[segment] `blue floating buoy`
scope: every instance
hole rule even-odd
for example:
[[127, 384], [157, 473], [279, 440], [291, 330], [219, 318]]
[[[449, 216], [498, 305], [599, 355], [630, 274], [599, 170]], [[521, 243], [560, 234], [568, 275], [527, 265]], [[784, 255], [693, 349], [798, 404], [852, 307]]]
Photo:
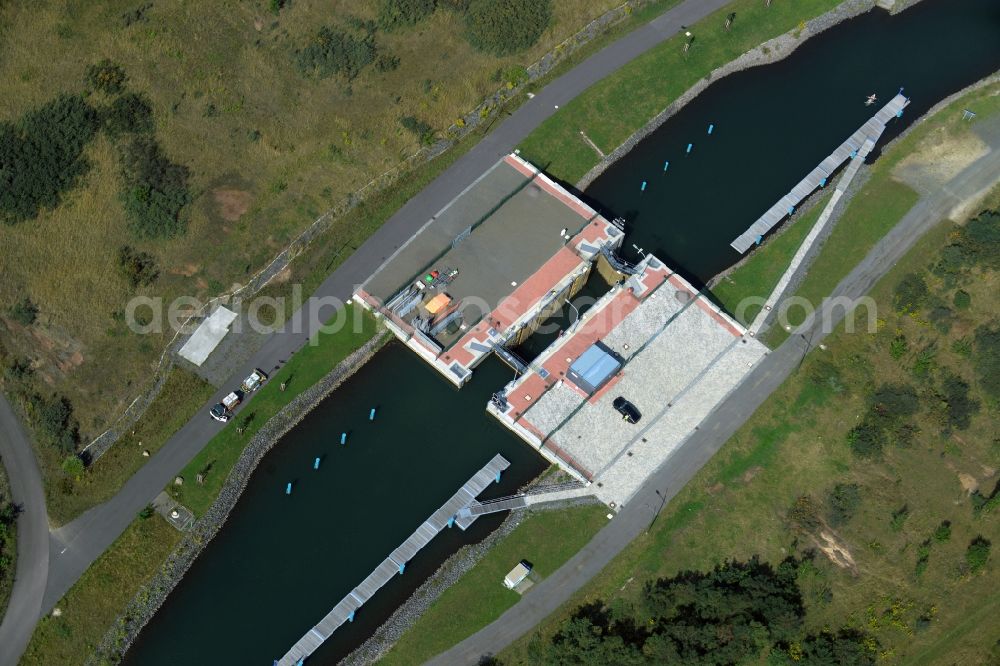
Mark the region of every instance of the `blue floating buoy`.
[[292, 483], [288, 482], [286, 486], [285, 495], [290, 495], [292, 491]]
[[788, 209], [788, 215], [792, 215], [794, 212], [794, 206], [789, 206]]
[[643, 191], [645, 191], [647, 185], [647, 181], [642, 181], [640, 190]]
[[399, 574], [403, 574], [404, 572], [405, 567], [405, 563], [401, 563], [400, 565], [399, 563]]
[[820, 188], [825, 187], [825, 186], [827, 182], [827, 178], [825, 177], [821, 179], [820, 184]]
[[851, 158], [856, 158], [858, 154], [858, 150], [856, 149], [852, 151], [850, 155]]
[[903, 109], [901, 109], [897, 112], [896, 116], [897, 118], [901, 118], [903, 114]]
[[355, 611], [352, 610], [349, 614], [348, 617], [348, 621], [353, 623], [355, 615]]
[[495, 482], [498, 483], [500, 483], [501, 477], [501, 473], [499, 470], [496, 474], [495, 478]]
[[373, 421], [375, 417], [376, 410], [377, 409], [373, 408], [370, 410], [369, 417], [369, 421]]
[[709, 124], [707, 132], [710, 136], [713, 132], [714, 128], [714, 124]]
[[755, 239], [756, 244], [759, 245], [761, 244], [762, 240], [762, 235], [757, 235]]
[[694, 144], [690, 143], [687, 146], [686, 153], [690, 153], [692, 151], [693, 145]]
[[669, 165], [669, 161], [665, 161], [663, 170], [665, 173], [668, 169]]
[[451, 518], [450, 517], [447, 524], [449, 528], [450, 528], [454, 526], [455, 518], [453, 515]]
[[313, 469], [318, 470], [320, 466], [320, 457], [316, 457], [314, 461]]
[[346, 444], [347, 434], [346, 432], [342, 432], [340, 440], [340, 444], [342, 445]]

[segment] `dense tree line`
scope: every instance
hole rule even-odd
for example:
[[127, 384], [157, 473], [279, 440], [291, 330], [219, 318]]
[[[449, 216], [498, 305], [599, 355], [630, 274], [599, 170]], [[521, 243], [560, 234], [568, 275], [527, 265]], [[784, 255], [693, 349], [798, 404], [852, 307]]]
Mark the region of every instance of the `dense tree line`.
[[99, 113], [80, 96], [64, 94], [44, 105], [25, 114], [16, 122], [0, 123], [0, 219], [8, 225], [35, 218], [42, 210], [58, 207], [62, 197], [89, 169], [90, 165], [83, 155], [83, 150], [99, 129], [101, 123]]
[[803, 622], [805, 612], [797, 580], [799, 562], [791, 557], [774, 567], [755, 558], [747, 562], [728, 562], [708, 572], [687, 571], [645, 584], [641, 600], [632, 609], [610, 608], [599, 602], [579, 607], [535, 656], [540, 663], [591, 665], [667, 664], [706, 665], [749, 663], [767, 654], [771, 663], [830, 663], [873, 664], [874, 656], [865, 645], [862, 633], [846, 632], [804, 635]]

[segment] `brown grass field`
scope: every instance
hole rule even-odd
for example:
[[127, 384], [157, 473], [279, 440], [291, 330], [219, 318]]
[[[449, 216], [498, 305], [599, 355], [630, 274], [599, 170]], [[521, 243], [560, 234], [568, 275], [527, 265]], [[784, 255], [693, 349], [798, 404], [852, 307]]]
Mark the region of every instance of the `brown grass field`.
[[369, 65], [355, 80], [305, 78], [295, 67], [291, 55], [324, 25], [342, 26], [347, 17], [375, 18], [375, 0], [327, 3], [298, 0], [275, 15], [259, 0], [253, 2], [157, 3], [145, 12], [146, 19], [126, 27], [121, 15], [138, 7], [134, 2], [84, 3], [80, 2], [4, 3], [0, 8], [0, 75], [6, 90], [0, 101], [0, 120], [11, 121], [62, 92], [82, 92], [86, 66], [107, 57], [127, 69], [129, 89], [147, 94], [153, 104], [158, 138], [170, 159], [190, 167], [193, 201], [187, 235], [168, 241], [140, 242], [130, 238], [117, 195], [119, 184], [114, 146], [101, 136], [86, 149], [93, 168], [57, 209], [0, 233], [0, 261], [5, 271], [0, 287], [0, 314], [27, 294], [41, 308], [39, 322], [28, 331], [5, 318], [0, 323], [0, 340], [13, 353], [34, 358], [37, 376], [72, 400], [84, 443], [100, 432], [146, 384], [147, 377], [168, 337], [133, 335], [111, 319], [131, 294], [114, 272], [114, 254], [123, 242], [154, 254], [162, 277], [139, 292], [171, 298], [184, 293], [204, 298], [226, 291], [261, 267], [321, 212], [418, 149], [417, 139], [398, 124], [401, 117], [412, 114], [440, 131], [503, 84], [493, 79], [499, 69], [531, 63], [601, 13], [618, 4], [615, 0], [554, 0], [552, 25], [532, 49], [503, 59], [475, 52], [462, 38], [462, 18], [443, 9], [413, 28], [375, 34], [379, 50], [401, 59], [397, 70], [381, 73]]

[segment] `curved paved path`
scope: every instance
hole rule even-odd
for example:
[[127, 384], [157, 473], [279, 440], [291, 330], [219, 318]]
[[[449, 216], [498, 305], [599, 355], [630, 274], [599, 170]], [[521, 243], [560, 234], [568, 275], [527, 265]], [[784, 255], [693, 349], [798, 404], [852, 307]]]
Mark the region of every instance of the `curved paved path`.
[[0, 627], [0, 664], [15, 664], [26, 646], [37, 619], [41, 612], [43, 593], [46, 586], [49, 558], [49, 533], [43, 484], [30, 440], [8, 401], [0, 393], [0, 461], [6, 470], [10, 483], [13, 501], [23, 508], [17, 520], [17, 559], [12, 593]]
[[[780, 384], [795, 371], [810, 349], [816, 347], [843, 318], [844, 309], [838, 308], [827, 316], [805, 324], [787, 341], [763, 359], [740, 387], [715, 409], [688, 440], [647, 481], [627, 505], [579, 552], [490, 625], [428, 662], [433, 665], [476, 664], [483, 655], [495, 654], [522, 636], [566, 602], [649, 525], [663, 505], [673, 497], [722, 446]], [[991, 152], [977, 160], [936, 192], [922, 198], [835, 288], [830, 298], [856, 299], [866, 294], [925, 233], [946, 217], [953, 207], [977, 196], [1000, 180], [1000, 116], [976, 130], [991, 146]]]
[[[612, 72], [679, 31], [682, 25], [692, 24], [726, 4], [729, 0], [685, 0], [659, 17], [619, 39], [552, 82], [495, 127], [493, 131], [407, 203], [381, 227], [322, 283], [310, 300], [315, 304], [334, 297], [345, 301], [354, 289], [426, 222], [502, 156], [511, 152], [521, 140], [563, 105]], [[177, 432], [123, 487], [113, 498], [52, 533], [50, 568], [42, 612], [48, 612], [91, 564], [113, 543], [140, 511], [195, 456], [221, 427], [205, 415], [210, 405], [220, 401], [227, 390], [219, 390], [196, 416]], [[323, 313], [307, 317], [307, 307], [291, 316], [287, 332], [272, 333], [258, 353], [232, 376], [226, 385], [237, 383], [255, 367], [269, 368], [281, 364], [305, 343], [314, 329], [332, 313], [333, 304], [325, 303]]]

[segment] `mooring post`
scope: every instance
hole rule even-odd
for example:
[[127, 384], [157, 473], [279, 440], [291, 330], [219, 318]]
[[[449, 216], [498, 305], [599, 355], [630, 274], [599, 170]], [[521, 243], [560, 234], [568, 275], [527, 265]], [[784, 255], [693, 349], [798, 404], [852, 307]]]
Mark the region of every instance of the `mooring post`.
[[691, 153], [693, 146], [692, 142], [687, 145], [686, 152], [687, 154]]
[[375, 408], [370, 409], [369, 418], [370, 421], [374, 421], [376, 410]]
[[346, 444], [347, 434], [346, 432], [341, 433], [340, 442], [341, 446]]
[[647, 181], [642, 181], [640, 190], [644, 192], [647, 186]]
[[714, 124], [712, 124], [710, 123], [708, 127], [707, 134], [711, 135], [713, 132], [714, 128]]
[[669, 165], [669, 161], [665, 161], [663, 170], [665, 173], [668, 169]]
[[286, 485], [285, 495], [290, 495], [292, 491], [292, 484], [293, 483], [289, 482]]
[[314, 461], [313, 469], [318, 470], [320, 465], [320, 457], [316, 457]]

